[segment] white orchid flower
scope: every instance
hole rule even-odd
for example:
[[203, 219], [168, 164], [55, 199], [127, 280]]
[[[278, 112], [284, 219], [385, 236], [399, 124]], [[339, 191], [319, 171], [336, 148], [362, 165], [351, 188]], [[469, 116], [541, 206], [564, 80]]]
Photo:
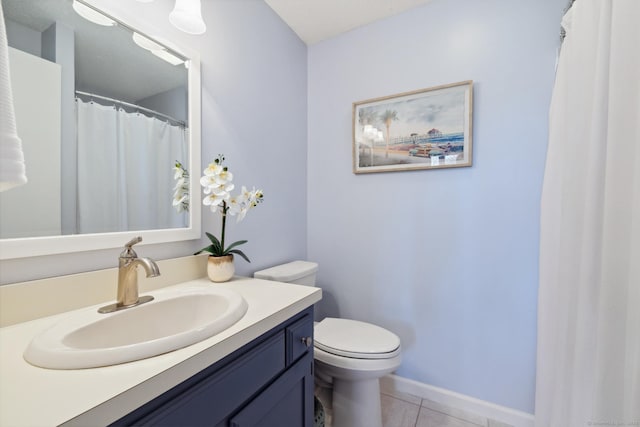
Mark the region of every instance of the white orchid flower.
[[232, 173], [225, 169], [224, 169], [219, 173], [217, 174], [212, 176], [213, 180], [218, 184], [222, 185], [232, 181], [233, 177]]
[[239, 197], [238, 196], [234, 196], [229, 199], [227, 203], [228, 209], [227, 214], [231, 216], [233, 216], [239, 214], [242, 208], [242, 203]]
[[189, 196], [186, 192], [181, 194], [177, 193], [174, 197], [173, 201], [173, 205], [176, 209], [178, 213], [188, 210], [189, 200]]
[[212, 176], [205, 176], [207, 175], [200, 177], [200, 182], [201, 186], [206, 188], [211, 186], [213, 185], [217, 185], [215, 182], [215, 181]]
[[180, 193], [182, 194], [177, 193], [173, 200], [173, 206], [176, 206], [181, 203], [189, 200], [189, 195], [186, 193]]
[[245, 205], [238, 213], [236, 223], [238, 223], [242, 221], [245, 217], [248, 211], [248, 209]]
[[255, 190], [255, 188], [254, 188], [251, 193], [250, 201], [251, 205], [251, 207], [253, 207], [257, 206], [257, 204], [261, 202], [263, 198], [263, 194], [262, 190]]
[[206, 176], [216, 176], [222, 172], [223, 168], [222, 166], [216, 163], [210, 163], [207, 168], [203, 171]]
[[178, 213], [189, 210], [190, 201], [189, 194], [189, 173], [178, 160], [174, 165], [174, 179], [176, 180], [176, 184], [174, 187], [174, 195], [172, 204]]
[[220, 192], [222, 193], [216, 194], [214, 193], [207, 196], [203, 199], [203, 204], [206, 206], [215, 207], [219, 205], [230, 197], [229, 193], [225, 192]]
[[178, 180], [177, 178], [176, 184], [173, 189], [174, 189], [174, 191], [180, 188], [183, 189], [189, 188], [188, 187], [188, 183], [186, 178], [179, 178]]

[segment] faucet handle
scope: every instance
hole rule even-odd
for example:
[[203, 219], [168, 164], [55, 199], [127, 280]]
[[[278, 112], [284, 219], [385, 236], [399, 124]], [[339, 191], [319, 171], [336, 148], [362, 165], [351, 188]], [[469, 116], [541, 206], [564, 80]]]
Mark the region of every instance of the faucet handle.
[[142, 241], [142, 237], [141, 236], [137, 236], [135, 237], [127, 243], [125, 244], [125, 248], [129, 248], [129, 249], [134, 245]]
[[142, 241], [142, 237], [140, 236], [136, 236], [127, 243], [125, 244], [125, 248], [124, 250], [120, 255], [121, 258], [125, 257], [126, 258], [134, 258], [138, 256], [132, 248], [132, 246]]

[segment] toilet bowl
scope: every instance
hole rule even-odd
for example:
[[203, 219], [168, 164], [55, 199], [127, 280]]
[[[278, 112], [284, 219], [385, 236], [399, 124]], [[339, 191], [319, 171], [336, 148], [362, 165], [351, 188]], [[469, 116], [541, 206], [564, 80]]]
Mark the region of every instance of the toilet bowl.
[[[380, 399], [379, 378], [392, 372], [401, 365], [401, 351], [400, 340], [395, 334], [381, 327], [360, 321], [336, 318], [326, 318], [314, 325], [314, 353], [316, 378], [323, 386], [332, 388], [332, 427], [382, 427]], [[314, 286], [318, 265], [314, 263], [305, 261], [296, 261], [253, 273], [255, 278]]]

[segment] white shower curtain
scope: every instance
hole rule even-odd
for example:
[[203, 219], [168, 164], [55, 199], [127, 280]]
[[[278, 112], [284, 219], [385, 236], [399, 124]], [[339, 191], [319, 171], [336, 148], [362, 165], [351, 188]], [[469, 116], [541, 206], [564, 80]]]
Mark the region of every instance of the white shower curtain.
[[640, 426], [640, 0], [577, 0], [563, 21], [567, 35], [562, 47], [550, 112], [550, 133], [541, 209], [540, 276], [538, 316], [538, 348], [535, 427]]
[[77, 233], [90, 233], [186, 227], [186, 213], [177, 213], [173, 205], [173, 189], [175, 185], [173, 167], [177, 159], [187, 165], [187, 148], [184, 129], [140, 113], [129, 113], [121, 109], [77, 99], [78, 181]]

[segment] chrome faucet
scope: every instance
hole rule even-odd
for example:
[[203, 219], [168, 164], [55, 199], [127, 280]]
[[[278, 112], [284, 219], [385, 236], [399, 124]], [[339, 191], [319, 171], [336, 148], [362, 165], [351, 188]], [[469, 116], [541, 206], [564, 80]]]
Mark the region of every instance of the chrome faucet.
[[97, 311], [100, 313], [109, 313], [120, 310], [137, 306], [153, 300], [153, 296], [145, 296], [139, 297], [138, 290], [138, 279], [136, 266], [140, 265], [145, 269], [147, 277], [155, 277], [160, 275], [159, 269], [156, 263], [150, 258], [138, 258], [137, 254], [132, 248], [132, 246], [142, 241], [142, 237], [138, 236], [127, 243], [124, 250], [119, 257], [118, 285], [117, 290], [117, 303], [102, 307]]

